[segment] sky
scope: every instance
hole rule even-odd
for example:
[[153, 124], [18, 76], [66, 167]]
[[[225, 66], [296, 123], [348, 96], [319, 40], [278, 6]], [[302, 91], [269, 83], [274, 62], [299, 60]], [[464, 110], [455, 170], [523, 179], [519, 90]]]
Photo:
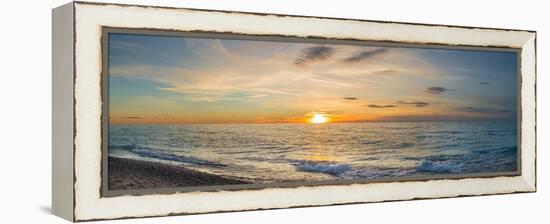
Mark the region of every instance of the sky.
[[304, 123], [320, 117], [329, 122], [424, 121], [454, 121], [517, 120], [517, 54], [513, 52], [482, 51], [352, 45], [242, 40], [228, 39], [216, 39], [110, 33], [109, 38], [109, 119], [111, 124], [182, 124], [205, 123]]

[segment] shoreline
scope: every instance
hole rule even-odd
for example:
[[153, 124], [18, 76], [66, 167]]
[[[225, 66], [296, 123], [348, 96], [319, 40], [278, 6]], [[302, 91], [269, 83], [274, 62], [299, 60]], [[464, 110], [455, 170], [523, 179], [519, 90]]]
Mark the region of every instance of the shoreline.
[[250, 182], [235, 179], [231, 179], [179, 166], [165, 164], [153, 162], [137, 160], [108, 156], [108, 190], [127, 190], [150, 189], [185, 187], [240, 184], [250, 184]]

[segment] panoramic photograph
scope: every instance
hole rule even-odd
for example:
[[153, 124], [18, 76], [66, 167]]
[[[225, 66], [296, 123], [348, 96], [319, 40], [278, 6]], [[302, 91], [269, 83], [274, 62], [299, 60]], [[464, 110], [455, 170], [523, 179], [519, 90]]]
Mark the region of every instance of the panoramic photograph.
[[470, 177], [504, 174], [518, 172], [518, 53], [514, 51], [487, 49], [429, 48], [401, 45], [370, 45], [344, 44], [337, 41], [299, 42], [278, 40], [229, 39], [222, 36], [199, 37], [125, 33], [109, 33], [107, 40], [108, 55], [106, 73], [108, 106], [107, 190], [139, 190], [194, 187], [252, 186], [257, 184], [306, 183], [337, 183], [341, 181], [379, 181], [411, 178]]

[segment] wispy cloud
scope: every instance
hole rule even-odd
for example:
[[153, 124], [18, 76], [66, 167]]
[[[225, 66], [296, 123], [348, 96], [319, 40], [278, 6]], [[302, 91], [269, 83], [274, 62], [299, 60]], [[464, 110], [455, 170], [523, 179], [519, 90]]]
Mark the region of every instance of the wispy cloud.
[[403, 101], [398, 101], [399, 104], [414, 105], [417, 107], [424, 107], [428, 105], [429, 105], [429, 103], [420, 101], [413, 102]]
[[111, 48], [115, 48], [119, 49], [135, 51], [144, 49], [143, 48], [143, 45], [135, 43], [120, 41], [115, 40], [109, 42], [109, 47]]
[[342, 99], [347, 100], [358, 100], [358, 98], [354, 97], [345, 97]]
[[354, 63], [352, 62], [357, 62], [371, 58], [372, 58], [379, 55], [385, 54], [388, 50], [385, 48], [379, 48], [381, 49], [377, 49], [368, 51], [364, 51], [357, 54], [344, 59], [345, 62]]
[[[442, 119], [485, 118], [495, 115], [502, 117], [514, 114], [517, 98], [506, 95], [509, 91], [496, 89], [483, 95], [466, 91], [470, 85], [490, 85], [498, 88], [507, 80], [493, 79], [488, 74], [504, 74], [490, 71], [457, 82], [452, 80], [452, 75], [463, 75], [450, 68], [464, 65], [460, 63], [441, 63], [443, 54], [424, 49], [341, 45], [323, 45], [308, 43], [293, 43], [204, 39], [190, 38], [170, 44], [153, 40], [142, 40], [137, 37], [137, 41], [113, 44], [110, 53], [125, 63], [110, 63], [109, 72], [113, 86], [112, 97], [122, 103], [112, 106], [113, 117], [130, 122], [144, 122], [154, 116], [168, 120], [162, 113], [169, 114], [179, 121], [195, 122], [197, 114], [206, 120], [218, 122], [234, 121], [281, 120], [294, 117], [298, 120], [303, 120], [302, 115], [310, 111], [322, 111], [333, 116], [334, 121], [375, 120], [382, 117], [409, 116], [406, 120], [431, 120], [435, 115]], [[472, 52], [468, 51], [455, 56], [468, 59]], [[139, 98], [145, 94], [153, 98]], [[477, 108], [460, 106], [486, 106]], [[338, 115], [328, 111], [341, 111]], [[131, 55], [126, 49], [135, 50]], [[451, 92], [455, 88], [462, 91]], [[166, 63], [169, 57], [172, 63]], [[147, 105], [146, 109], [138, 105]], [[447, 102], [440, 105], [438, 101]]]
[[467, 107], [459, 107], [458, 110], [463, 112], [482, 113], [509, 113], [513, 112], [511, 110], [495, 108], [485, 107], [475, 107], [469, 106]]
[[382, 70], [373, 72], [373, 74], [381, 75], [385, 75], [396, 74], [397, 72], [396, 70], [390, 69], [384, 69], [386, 70]]
[[129, 119], [141, 119], [141, 117], [134, 116], [130, 116], [128, 117], [124, 117], [122, 118]]
[[454, 89], [449, 89], [442, 87], [430, 87], [426, 88], [425, 92], [431, 94], [441, 94], [448, 91], [452, 91]]
[[314, 46], [316, 47], [311, 47], [303, 49], [302, 50], [300, 55], [294, 62], [295, 65], [301, 66], [306, 65], [313, 62], [321, 61], [325, 60], [329, 58], [333, 55], [334, 51], [334, 49], [330, 47], [324, 46]]
[[[181, 66], [162, 66], [151, 64], [121, 65], [113, 65], [109, 67], [111, 76], [123, 76], [130, 79], [141, 79], [153, 82], [159, 90], [183, 94], [184, 98], [194, 101], [215, 102], [221, 100], [235, 100], [229, 96], [241, 95], [241, 100], [251, 100], [275, 95], [282, 96], [313, 96], [337, 94], [343, 91], [348, 91], [352, 88], [362, 88], [377, 89], [376, 84], [385, 82], [385, 76], [380, 74], [392, 74], [399, 70], [399, 75], [412, 76], [436, 73], [430, 65], [422, 65], [421, 60], [410, 53], [405, 53], [398, 51], [391, 51], [391, 57], [398, 57], [394, 59], [388, 58], [381, 60], [372, 60], [366, 68], [362, 63], [347, 64], [337, 63], [359, 49], [372, 54], [380, 54], [386, 50], [371, 48], [358, 48], [354, 46], [327, 46], [308, 44], [300, 44], [292, 48], [288, 45], [268, 48], [273, 52], [259, 53], [258, 47], [249, 49], [257, 53], [248, 52], [249, 57], [242, 56], [234, 50], [240, 49], [242, 44], [238, 46], [232, 46], [232, 50], [228, 50], [227, 43], [217, 40], [213, 41], [188, 39], [185, 43], [194, 56], [181, 62]], [[304, 69], [294, 63], [304, 65], [331, 59], [333, 56], [336, 63], [324, 63]], [[411, 67], [405, 62], [419, 61], [413, 64], [420, 66]], [[319, 92], [318, 88], [323, 88], [323, 93]], [[297, 53], [301, 56], [294, 58]], [[370, 54], [361, 54], [365, 57]], [[371, 74], [375, 76], [367, 78]], [[398, 75], [392, 77], [397, 79]]]
[[368, 105], [367, 106], [367, 107], [372, 108], [389, 108], [398, 107], [395, 105], [380, 105], [374, 104], [370, 104]]
[[252, 98], [259, 98], [268, 96], [268, 94], [253, 94], [255, 95], [250, 95], [247, 97]]

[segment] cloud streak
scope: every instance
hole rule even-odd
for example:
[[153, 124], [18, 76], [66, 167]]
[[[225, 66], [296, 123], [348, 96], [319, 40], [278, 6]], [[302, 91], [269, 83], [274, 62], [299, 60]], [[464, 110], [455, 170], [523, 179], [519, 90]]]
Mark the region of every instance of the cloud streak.
[[344, 59], [344, 62], [352, 63], [361, 61], [375, 57], [386, 53], [388, 50], [384, 48], [382, 48], [378, 49], [369, 51], [364, 51], [350, 57]]
[[494, 108], [484, 107], [475, 107], [469, 106], [467, 107], [459, 107], [458, 110], [462, 112], [481, 113], [485, 114], [487, 113], [491, 114], [498, 113], [508, 113], [512, 112], [511, 110]]
[[330, 47], [324, 46], [314, 46], [316, 47], [311, 47], [303, 49], [302, 48], [301, 54], [294, 62], [295, 65], [299, 66], [303, 66], [311, 63], [325, 60], [329, 58], [333, 55], [334, 51], [334, 49]]
[[403, 101], [398, 101], [399, 104], [412, 105], [416, 106], [417, 107], [424, 107], [429, 105], [429, 103], [420, 101], [413, 102]]
[[[191, 123], [198, 122], [255, 122], [259, 121], [288, 122], [303, 122], [302, 114], [312, 111], [321, 111], [333, 116], [330, 121], [339, 122], [372, 121], [394, 116], [396, 120], [430, 120], [438, 116], [442, 119], [454, 120], [501, 117], [507, 119], [516, 114], [516, 91], [512, 88], [516, 73], [495, 80], [490, 74], [504, 74], [495, 66], [495, 71], [475, 67], [475, 63], [467, 67], [480, 73], [470, 77], [453, 69], [468, 64], [472, 57], [473, 51], [457, 53], [450, 64], [442, 63], [444, 54], [438, 51], [411, 48], [341, 45], [230, 40], [218, 40], [182, 37], [185, 41], [159, 41], [152, 37], [124, 35], [119, 37], [110, 49], [110, 56], [115, 58], [109, 64], [110, 94], [111, 102], [117, 102], [111, 107], [112, 117], [126, 123], [141, 123], [163, 121]], [[491, 91], [467, 91], [482, 88], [490, 83]], [[339, 111], [338, 115], [327, 111]]]
[[396, 71], [392, 69], [387, 69], [385, 70], [377, 71], [372, 74], [383, 75], [389, 75], [394, 74], [398, 71]]
[[452, 89], [448, 89], [443, 87], [432, 86], [434, 87], [430, 87], [426, 88], [425, 93], [432, 94], [441, 94], [448, 91], [452, 91]]
[[134, 116], [130, 116], [128, 117], [124, 117], [122, 118], [129, 119], [141, 119], [141, 117]]
[[367, 105], [367, 107], [372, 108], [378, 108], [376, 109], [385, 108], [389, 108], [398, 107], [395, 105], [380, 105], [374, 104], [371, 104]]

